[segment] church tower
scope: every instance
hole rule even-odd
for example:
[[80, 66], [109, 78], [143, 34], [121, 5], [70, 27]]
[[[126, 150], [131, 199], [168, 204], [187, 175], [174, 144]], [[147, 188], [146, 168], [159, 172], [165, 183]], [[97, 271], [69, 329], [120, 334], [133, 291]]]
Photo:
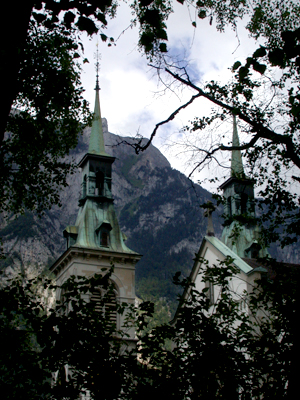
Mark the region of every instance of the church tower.
[[[226, 218], [221, 240], [241, 258], [254, 258], [267, 256], [268, 252], [263, 247], [259, 237], [259, 229], [254, 220], [255, 214], [254, 187], [254, 181], [248, 178], [245, 174], [240, 150], [233, 150], [231, 158], [231, 175], [229, 179], [223, 183], [220, 187], [223, 191], [225, 199], [225, 212]], [[240, 147], [236, 119], [234, 115], [233, 120], [233, 128], [232, 147]]]
[[[127, 247], [124, 242], [124, 237], [120, 229], [114, 207], [111, 190], [112, 184], [112, 165], [115, 158], [106, 153], [104, 141], [100, 108], [98, 71], [97, 67], [95, 106], [90, 138], [88, 151], [79, 163], [82, 172], [81, 195], [79, 201], [79, 211], [75, 225], [66, 227], [63, 233], [67, 243], [67, 249], [50, 269], [54, 273], [59, 286], [72, 275], [79, 276], [88, 276], [108, 270], [113, 265], [114, 269], [110, 279], [114, 289], [115, 297], [113, 301], [135, 304], [135, 265], [142, 256]], [[122, 328], [123, 324], [121, 316], [116, 315], [117, 329]], [[97, 294], [90, 294], [91, 301], [97, 301]], [[130, 338], [134, 339], [134, 332], [129, 332]]]

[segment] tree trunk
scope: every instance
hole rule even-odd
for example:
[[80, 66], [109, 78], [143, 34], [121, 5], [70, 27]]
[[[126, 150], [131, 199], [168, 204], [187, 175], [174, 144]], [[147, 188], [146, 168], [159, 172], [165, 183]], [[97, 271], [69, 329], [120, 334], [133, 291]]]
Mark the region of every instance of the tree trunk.
[[10, 112], [13, 100], [15, 99], [18, 92], [17, 81], [18, 72], [20, 67], [20, 62], [22, 59], [23, 51], [26, 41], [27, 33], [32, 9], [34, 4], [34, 0], [24, 0], [19, 2], [7, 1], [3, 2], [1, 6], [1, 12], [2, 20], [0, 24], [0, 32], [2, 41], [0, 50], [1, 58], [0, 69], [1, 77], [4, 82], [1, 95], [2, 98], [0, 110], [0, 143], [2, 143], [7, 123], [7, 119]]

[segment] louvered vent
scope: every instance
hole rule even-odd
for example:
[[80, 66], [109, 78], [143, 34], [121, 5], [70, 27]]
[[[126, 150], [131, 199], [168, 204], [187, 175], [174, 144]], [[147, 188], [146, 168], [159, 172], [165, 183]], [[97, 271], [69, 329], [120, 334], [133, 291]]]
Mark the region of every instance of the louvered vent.
[[[117, 327], [117, 312], [116, 307], [117, 303], [116, 294], [114, 290], [109, 290], [109, 291], [105, 293], [105, 292], [98, 289], [93, 292], [91, 296], [91, 302], [94, 302], [96, 311], [102, 313], [103, 316], [108, 324], [111, 325], [115, 324]], [[102, 297], [105, 296], [105, 306], [103, 307]]]
[[103, 309], [102, 308], [101, 301], [102, 295], [100, 290], [98, 290], [93, 292], [91, 298], [91, 302], [94, 302], [95, 304], [95, 310], [98, 312], [102, 312]]

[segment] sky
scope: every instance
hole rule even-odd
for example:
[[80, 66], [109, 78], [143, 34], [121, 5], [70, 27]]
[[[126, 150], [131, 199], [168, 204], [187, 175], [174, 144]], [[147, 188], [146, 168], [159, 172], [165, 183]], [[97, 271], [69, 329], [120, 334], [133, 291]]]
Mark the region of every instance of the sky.
[[[189, 89], [173, 91], [167, 90], [159, 81], [157, 74], [154, 69], [149, 66], [147, 60], [138, 49], [138, 28], [128, 28], [131, 18], [130, 10], [125, 3], [118, 9], [116, 18], [109, 21], [108, 28], [104, 33], [118, 39], [115, 46], [109, 47], [99, 40], [99, 51], [101, 55], [99, 79], [101, 88], [100, 97], [102, 117], [107, 118], [109, 131], [120, 136], [133, 136], [139, 134], [145, 137], [149, 137], [156, 124], [165, 119], [177, 108], [189, 99], [194, 93]], [[175, 1], [175, 11], [168, 20], [168, 48], [172, 55], [177, 56], [189, 64], [189, 71], [195, 84], [200, 85], [212, 79], [226, 83], [231, 75], [229, 69], [235, 61], [245, 59], [256, 47], [254, 41], [248, 37], [247, 33], [242, 26], [238, 28], [238, 37], [229, 27], [224, 34], [216, 30], [214, 23], [210, 27], [208, 19], [201, 20], [192, 15], [192, 11], [185, 6]], [[153, 143], [168, 159], [172, 167], [188, 175], [194, 167], [194, 161], [188, 162], [190, 154], [185, 147], [178, 145], [181, 141], [190, 142], [194, 146], [195, 140], [181, 130], [196, 116], [202, 116], [209, 115], [211, 106], [205, 99], [199, 99], [186, 110], [180, 113], [172, 122], [160, 128]], [[89, 59], [89, 63], [83, 65], [82, 78], [82, 84], [86, 91], [85, 95], [93, 111], [95, 91], [95, 54], [98, 37], [94, 36], [90, 39], [86, 37], [82, 38], [85, 50], [83, 55]], [[204, 181], [207, 176], [227, 174], [227, 170], [207, 170], [194, 173], [192, 177], [194, 181], [201, 180], [204, 187], [213, 190], [217, 187]], [[227, 135], [231, 136], [231, 120], [229, 125], [218, 128], [224, 130]], [[197, 29], [192, 26], [194, 19], [197, 23]], [[208, 135], [204, 140], [210, 140]]]

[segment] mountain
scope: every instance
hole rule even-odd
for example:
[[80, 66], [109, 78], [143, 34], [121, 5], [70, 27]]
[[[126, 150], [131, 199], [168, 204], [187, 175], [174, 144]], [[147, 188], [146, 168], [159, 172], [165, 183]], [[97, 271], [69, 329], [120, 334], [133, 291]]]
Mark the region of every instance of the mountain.
[[[174, 296], [174, 289], [170, 279], [178, 269], [187, 274], [192, 266], [193, 258], [206, 229], [206, 220], [199, 205], [211, 198], [211, 194], [198, 185], [194, 185], [180, 172], [172, 169], [168, 161], [157, 148], [151, 146], [142, 154], [136, 155], [132, 147], [121, 142], [125, 140], [130, 143], [132, 138], [121, 138], [108, 132], [107, 121], [103, 119], [104, 138], [107, 152], [116, 158], [113, 167], [112, 186], [115, 208], [117, 212], [121, 229], [128, 238], [126, 245], [144, 256], [136, 267], [137, 291], [147, 288], [147, 292], [152, 292], [168, 298]], [[12, 217], [7, 222], [3, 219], [0, 228], [0, 235], [3, 239], [6, 257], [1, 266], [25, 267], [29, 269], [41, 269], [50, 265], [65, 249], [65, 241], [62, 234], [65, 227], [74, 223], [77, 215], [81, 178], [80, 169], [76, 174], [69, 176], [69, 186], [61, 191], [61, 207], [55, 206], [41, 218], [30, 212], [16, 219]], [[86, 128], [79, 140], [78, 146], [70, 155], [78, 163], [87, 151], [90, 132], [91, 128]], [[221, 232], [220, 221], [217, 217], [217, 234]]]
[[[171, 167], [167, 159], [152, 145], [142, 154], [136, 155], [133, 148], [124, 142], [132, 143], [132, 138], [121, 138], [108, 132], [107, 120], [103, 119], [104, 138], [107, 152], [116, 158], [113, 166], [112, 191], [121, 229], [128, 238], [126, 245], [144, 256], [136, 267], [137, 294], [142, 297], [166, 298], [168, 300], [174, 300], [178, 291], [172, 283], [172, 276], [178, 271], [187, 276], [193, 264], [193, 259], [205, 234], [207, 222], [200, 205], [211, 199], [211, 194], [200, 186], [192, 183], [186, 176]], [[66, 247], [62, 232], [66, 226], [74, 224], [77, 217], [81, 178], [80, 170], [75, 174], [71, 175], [68, 180], [69, 186], [61, 191], [61, 207], [55, 206], [40, 219], [32, 213], [27, 213], [17, 219], [12, 218], [0, 220], [0, 236], [3, 240], [3, 248], [7, 258], [1, 261], [2, 267], [23, 268], [35, 271], [48, 267], [62, 254]], [[78, 163], [87, 151], [91, 128], [86, 128], [80, 137], [77, 148], [70, 155]], [[216, 235], [220, 237], [222, 229], [221, 209], [217, 209], [213, 216]], [[290, 252], [289, 259], [285, 258], [288, 254], [288, 249], [285, 254], [281, 253], [281, 257], [286, 261], [295, 262], [300, 258], [299, 250]]]

